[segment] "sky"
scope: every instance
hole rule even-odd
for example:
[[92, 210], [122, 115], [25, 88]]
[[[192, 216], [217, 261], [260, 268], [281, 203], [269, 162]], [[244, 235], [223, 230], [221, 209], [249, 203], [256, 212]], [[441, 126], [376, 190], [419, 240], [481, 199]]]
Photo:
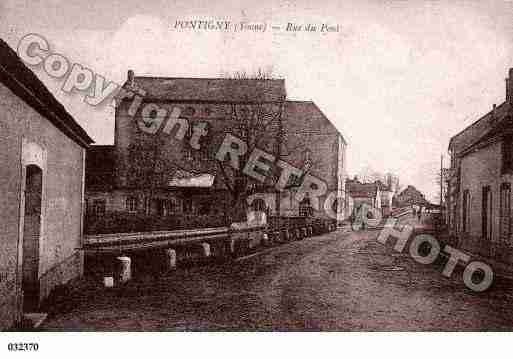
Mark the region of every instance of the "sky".
[[[414, 185], [432, 199], [436, 198], [437, 188], [435, 178], [443, 154], [448, 165], [447, 147], [450, 138], [504, 100], [506, 71], [513, 66], [513, 2], [507, 1], [297, 1], [221, 1], [107, 0], [103, 1], [63, 0], [31, 1], [3, 0], [0, 4], [0, 36], [15, 49], [22, 37], [29, 33], [37, 33], [47, 39], [52, 50], [103, 75], [107, 79], [122, 84], [129, 68], [140, 76], [214, 77], [237, 71], [254, 72], [262, 68], [286, 80], [288, 99], [313, 100], [342, 133], [347, 142], [347, 172], [351, 176], [368, 167], [381, 172], [393, 172], [399, 176], [403, 185]], [[92, 107], [84, 103], [84, 93], [65, 94], [61, 89], [63, 81], [52, 79], [40, 68], [31, 68], [99, 145], [113, 143], [114, 115], [109, 107]], [[175, 30], [176, 20], [220, 20], [281, 25], [281, 31], [250, 32]], [[334, 33], [306, 32], [291, 33], [283, 30], [288, 23], [339, 25], [339, 31]]]

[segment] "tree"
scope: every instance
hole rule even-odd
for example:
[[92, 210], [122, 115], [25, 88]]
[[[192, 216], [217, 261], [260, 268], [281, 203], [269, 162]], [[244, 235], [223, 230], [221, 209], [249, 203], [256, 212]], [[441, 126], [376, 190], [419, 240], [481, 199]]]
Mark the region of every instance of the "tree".
[[385, 175], [375, 170], [371, 167], [370, 166], [366, 166], [358, 173], [358, 177], [361, 182], [364, 183], [370, 183], [374, 182], [378, 180], [382, 181], [384, 184], [385, 180]]
[[379, 180], [384, 184], [390, 187], [395, 194], [399, 193], [401, 188], [399, 176], [391, 172], [384, 173], [374, 170], [371, 166], [367, 166], [361, 170], [358, 174], [358, 179], [363, 183], [371, 183]]
[[[183, 161], [174, 165], [192, 173], [209, 173], [221, 179], [230, 197], [230, 204], [227, 211], [227, 222], [241, 221], [245, 219], [248, 195], [259, 192], [274, 190], [274, 184], [278, 176], [276, 163], [280, 160], [283, 141], [282, 115], [286, 97], [283, 81], [275, 79], [267, 72], [260, 70], [254, 75], [250, 76], [243, 72], [239, 72], [230, 77], [217, 81], [213, 90], [224, 100], [215, 102], [224, 112], [224, 120], [218, 121], [205, 138], [200, 150], [190, 148], [189, 139], [193, 134], [187, 134], [185, 139], [176, 148], [192, 153], [190, 161]], [[145, 168], [149, 175], [144, 177], [147, 183], [145, 196], [151, 204], [156, 189], [162, 181], [162, 170], [165, 153], [161, 152], [168, 140], [161, 130], [155, 135], [149, 135], [143, 149], [147, 152]], [[266, 177], [265, 181], [261, 182], [245, 174], [244, 169], [255, 149], [259, 149], [274, 156], [272, 170]], [[218, 161], [216, 157], [217, 148], [216, 141], [222, 141], [229, 135], [234, 136], [244, 144], [246, 150], [238, 159], [239, 166], [235, 168], [230, 165], [231, 161]], [[144, 124], [152, 125], [154, 118], [143, 119]], [[208, 157], [195, 161], [200, 152]], [[186, 118], [194, 115], [183, 114]], [[280, 196], [277, 196], [278, 209]], [[141, 148], [134, 152], [142, 152]], [[192, 130], [191, 123], [188, 130]]]
[[[282, 119], [286, 96], [284, 91], [270, 73], [260, 70], [252, 77], [243, 72], [238, 72], [228, 79], [226, 85], [223, 89], [226, 98], [236, 99], [228, 104], [230, 108], [230, 120], [233, 126], [227, 131], [242, 141], [247, 147], [246, 152], [239, 157], [239, 165], [236, 169], [225, 162], [217, 161], [218, 166], [226, 188], [231, 198], [231, 205], [228, 215], [231, 222], [244, 220], [247, 209], [247, 197], [253, 193], [262, 192], [276, 192], [274, 185], [278, 177], [276, 164], [280, 160], [284, 136]], [[257, 148], [275, 156], [271, 172], [262, 183], [248, 176], [243, 171], [252, 153]], [[280, 196], [276, 195], [276, 208], [280, 209]]]

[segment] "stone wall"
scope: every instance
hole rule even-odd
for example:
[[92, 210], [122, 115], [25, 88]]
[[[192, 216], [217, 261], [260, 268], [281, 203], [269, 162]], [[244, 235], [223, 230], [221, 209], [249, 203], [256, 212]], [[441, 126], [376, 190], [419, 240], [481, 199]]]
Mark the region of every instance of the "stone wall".
[[[461, 205], [463, 198], [463, 194], [465, 190], [469, 190], [470, 196], [470, 207], [468, 235], [473, 238], [481, 238], [482, 195], [482, 188], [485, 186], [490, 186], [492, 195], [492, 204], [493, 208], [492, 213], [493, 223], [492, 242], [496, 242], [498, 238], [499, 216], [499, 189], [501, 181], [500, 166], [501, 152], [500, 143], [497, 143], [470, 154], [463, 158], [461, 164], [461, 177], [460, 196], [459, 200]], [[460, 223], [462, 223], [463, 215], [462, 210], [460, 205]]]
[[[0, 169], [0, 192], [2, 196], [0, 203], [0, 254], [0, 328], [10, 327], [19, 317], [20, 310], [22, 251], [20, 232], [21, 224], [22, 192], [24, 187], [25, 165], [36, 164], [42, 169], [43, 175], [40, 246], [39, 274], [47, 273], [57, 264], [72, 256], [81, 245], [82, 190], [83, 158], [85, 150], [62, 133], [53, 125], [0, 83], [0, 157], [2, 165]], [[55, 284], [50, 280], [46, 292]], [[79, 268], [69, 273], [81, 273]]]
[[[477, 253], [483, 256], [506, 262], [511, 262], [513, 258], [513, 242], [511, 237], [505, 241], [500, 239], [500, 187], [502, 183], [513, 183], [513, 176], [501, 174], [501, 142], [497, 142], [465, 156], [461, 161], [461, 182], [457, 207], [459, 230], [460, 243], [464, 249]], [[484, 186], [490, 186], [492, 198], [492, 240], [484, 240], [482, 234], [482, 192]], [[462, 233], [463, 213], [463, 196], [467, 189], [470, 194], [468, 229], [466, 233]]]

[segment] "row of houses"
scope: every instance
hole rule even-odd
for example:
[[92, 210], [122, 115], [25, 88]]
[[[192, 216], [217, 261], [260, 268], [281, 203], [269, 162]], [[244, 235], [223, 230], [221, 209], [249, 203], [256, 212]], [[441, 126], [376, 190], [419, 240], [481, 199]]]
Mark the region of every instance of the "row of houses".
[[511, 263], [513, 259], [511, 207], [511, 189], [513, 178], [513, 69], [510, 69], [506, 82], [505, 101], [498, 106], [494, 104], [486, 114], [451, 138], [449, 148], [451, 163], [449, 171], [446, 204], [447, 222], [450, 234], [458, 240], [461, 247], [489, 258]]
[[[115, 117], [114, 146], [92, 146], [93, 141], [43, 84], [4, 41], [0, 40], [0, 143], [2, 166], [0, 170], [1, 211], [0, 228], [0, 329], [8, 328], [20, 321], [25, 313], [34, 312], [53, 289], [83, 275], [83, 237], [86, 230], [98, 230], [97, 223], [111, 214], [121, 221], [121, 230], [133, 230], [138, 228], [132, 221], [154, 219], [152, 229], [165, 228], [176, 217], [200, 218], [193, 225], [205, 226], [203, 215], [214, 219], [233, 205], [229, 200], [230, 183], [237, 188], [243, 180], [221, 166], [212, 156], [228, 133], [240, 128], [238, 113], [254, 113], [252, 93], [255, 88], [264, 95], [258, 102], [260, 111], [267, 111], [272, 119], [261, 128], [262, 149], [285, 163], [324, 181], [327, 193], [335, 193], [340, 200], [334, 202], [335, 207], [344, 206], [345, 167], [347, 142], [316, 104], [310, 101], [291, 101], [286, 98], [285, 80], [253, 79], [207, 79], [150, 77], [136, 76], [130, 70], [124, 87], [142, 89], [147, 92], [142, 105], [150, 103], [171, 113], [179, 109], [178, 125], [167, 131], [142, 131], [143, 126], [151, 127], [156, 114], [139, 111], [131, 117], [129, 99], [118, 100]], [[323, 209], [312, 205], [308, 190], [302, 199], [295, 196], [303, 178], [292, 178], [283, 191], [272, 194], [267, 181], [245, 184], [256, 193], [266, 193], [262, 199], [267, 210], [276, 202], [273, 213], [288, 216], [312, 215], [325, 216]], [[201, 137], [201, 146], [194, 146], [195, 127], [206, 125], [209, 134]], [[177, 134], [183, 132], [182, 140]]]
[[385, 218], [391, 214], [394, 207], [410, 206], [414, 204], [421, 204], [417, 197], [420, 193], [421, 198], [425, 201], [423, 195], [417, 190], [413, 186], [409, 186], [398, 194], [397, 182], [390, 176], [387, 176], [385, 182], [378, 180], [371, 182], [360, 182], [356, 176], [352, 179], [347, 179], [345, 187], [348, 200], [348, 208], [358, 209], [363, 203], [373, 208], [379, 209]]

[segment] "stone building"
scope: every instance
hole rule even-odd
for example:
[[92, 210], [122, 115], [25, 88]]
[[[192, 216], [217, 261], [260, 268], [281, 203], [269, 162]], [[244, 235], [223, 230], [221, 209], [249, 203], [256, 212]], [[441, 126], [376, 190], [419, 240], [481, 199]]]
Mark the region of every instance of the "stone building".
[[494, 105], [490, 111], [465, 129], [451, 138], [449, 145], [449, 149], [451, 156], [451, 164], [447, 199], [449, 231], [458, 238], [462, 247], [469, 250], [483, 255], [510, 262], [513, 258], [511, 235], [511, 188], [513, 168], [513, 69], [509, 69], [509, 76], [506, 80], [506, 100], [498, 106]]
[[17, 55], [4, 41], [0, 40], [0, 153], [2, 166], [0, 170], [0, 192], [3, 196], [0, 205], [0, 328], [8, 328], [20, 320], [23, 312], [33, 312], [54, 287], [82, 275], [82, 257], [80, 252], [82, 232], [84, 162], [87, 147], [92, 141], [83, 130], [33, 73], [21, 61]]
[[346, 180], [346, 192], [348, 196], [352, 199], [352, 205], [354, 209], [358, 210], [363, 203], [373, 208], [380, 209], [382, 208], [380, 186], [378, 181], [370, 183], [360, 183], [356, 177], [352, 180]]
[[413, 206], [417, 206], [421, 207], [426, 206], [430, 203], [426, 199], [423, 193], [422, 193], [412, 185], [408, 185], [404, 190], [394, 197], [394, 205], [398, 207]]
[[[215, 226], [223, 221], [212, 217], [224, 217], [232, 204], [228, 201], [231, 182], [236, 185], [245, 179], [235, 178], [235, 172], [230, 169], [231, 153], [218, 160], [218, 153], [228, 138], [243, 139], [241, 120], [247, 118], [262, 121], [254, 131], [258, 136], [248, 141], [247, 157], [257, 148], [268, 155], [260, 155], [272, 169], [257, 169], [248, 185], [254, 195], [261, 198], [270, 214], [275, 214], [279, 202], [281, 215], [300, 215], [300, 206], [307, 206], [310, 199], [308, 194], [302, 197], [297, 195], [297, 184], [303, 174], [320, 179], [326, 184], [326, 195], [320, 197], [321, 203], [331, 191], [343, 197], [346, 142], [341, 134], [314, 103], [309, 101], [290, 101], [286, 99], [285, 81], [279, 79], [170, 78], [134, 76], [131, 70], [124, 86], [144, 94], [138, 110], [130, 114], [133, 98], [121, 99], [116, 107], [114, 145], [92, 148], [88, 159], [86, 192], [91, 224], [106, 213], [132, 213], [134, 218], [149, 215], [153, 218], [165, 218], [170, 227], [174, 218], [190, 215], [196, 217], [203, 216]], [[300, 171], [285, 184], [286, 190], [277, 191], [274, 186], [284, 166], [292, 166]], [[325, 215], [322, 204], [313, 210], [315, 215]], [[285, 163], [277, 166], [278, 159]], [[263, 179], [256, 181], [260, 174]], [[250, 151], [252, 141], [254, 149]]]
[[382, 183], [381, 181], [377, 181], [376, 183], [379, 189], [380, 195], [380, 200], [382, 212], [383, 216], [389, 216], [392, 211], [394, 194], [396, 194], [395, 193], [390, 183], [386, 184]]

